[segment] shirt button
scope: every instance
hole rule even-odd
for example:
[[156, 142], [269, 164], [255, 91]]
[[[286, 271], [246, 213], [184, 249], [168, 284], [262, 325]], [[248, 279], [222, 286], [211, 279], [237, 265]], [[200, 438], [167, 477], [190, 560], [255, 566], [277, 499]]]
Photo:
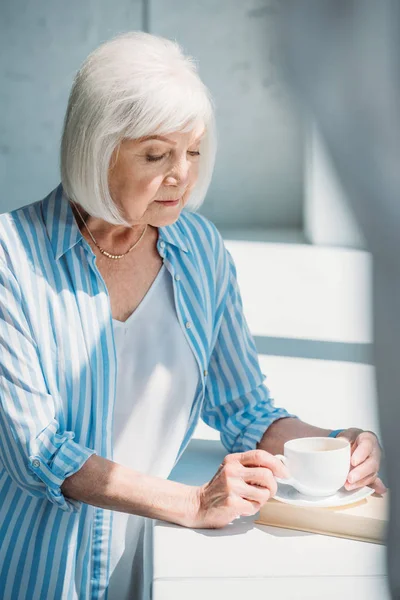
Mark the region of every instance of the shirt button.
[[175, 280], [177, 281], [181, 281], [179, 280], [181, 279], [179, 274], [176, 274], [175, 276]]
[[208, 371], [206, 370], [204, 370], [203, 373], [205, 377], [208, 375]]
[[160, 242], [160, 247], [163, 248], [165, 247], [165, 242], [163, 241]]
[[185, 325], [187, 329], [190, 329], [191, 327], [191, 322], [187, 321]]
[[32, 462], [32, 466], [35, 468], [39, 468], [40, 466], [40, 460], [38, 459], [33, 459]]

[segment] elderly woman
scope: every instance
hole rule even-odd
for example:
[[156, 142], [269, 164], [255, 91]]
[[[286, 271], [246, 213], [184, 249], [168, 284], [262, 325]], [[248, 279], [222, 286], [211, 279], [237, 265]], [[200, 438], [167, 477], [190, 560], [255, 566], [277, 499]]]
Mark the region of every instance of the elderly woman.
[[[147, 597], [142, 574], [143, 527], [146, 517], [198, 528], [221, 528], [240, 515], [253, 515], [276, 491], [275, 476], [285, 477], [285, 466], [274, 456], [288, 439], [305, 436], [346, 436], [353, 444], [352, 465], [347, 488], [373, 484], [378, 492], [384, 489], [378, 477], [380, 447], [374, 434], [355, 429], [336, 432], [311, 426], [273, 406], [258, 363], [256, 350], [244, 317], [233, 262], [213, 224], [195, 212], [203, 200], [210, 180], [215, 152], [212, 104], [193, 64], [173, 42], [143, 33], [130, 33], [106, 43], [89, 56], [76, 77], [67, 109], [61, 151], [62, 184], [44, 200], [2, 216], [0, 220], [0, 543], [0, 587], [3, 599], [85, 600]], [[229, 453], [211, 481], [198, 488], [166, 480], [189, 441], [199, 418], [221, 432], [221, 440]]]

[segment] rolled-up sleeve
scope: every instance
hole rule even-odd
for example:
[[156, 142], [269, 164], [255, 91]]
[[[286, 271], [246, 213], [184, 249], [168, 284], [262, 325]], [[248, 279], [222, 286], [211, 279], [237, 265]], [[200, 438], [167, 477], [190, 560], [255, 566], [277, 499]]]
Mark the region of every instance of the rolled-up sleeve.
[[216, 314], [216, 339], [210, 359], [204, 402], [202, 410], [202, 419], [210, 426], [220, 431], [221, 441], [229, 452], [240, 452], [254, 449], [268, 427], [276, 420], [293, 416], [284, 409], [275, 407], [268, 389], [264, 383], [265, 378], [260, 369], [256, 347], [243, 313], [243, 307], [234, 262], [229, 252], [224, 248], [220, 259], [222, 273], [219, 281], [217, 294], [218, 298]]
[[62, 510], [71, 512], [80, 510], [80, 503], [65, 497], [60, 490], [65, 479], [79, 470], [95, 451], [75, 442], [73, 432], [64, 430], [61, 398], [48, 393], [39, 358], [38, 350], [30, 328], [24, 301], [18, 282], [4, 263], [0, 261], [0, 472], [2, 467], [18, 486], [33, 496], [46, 498]]

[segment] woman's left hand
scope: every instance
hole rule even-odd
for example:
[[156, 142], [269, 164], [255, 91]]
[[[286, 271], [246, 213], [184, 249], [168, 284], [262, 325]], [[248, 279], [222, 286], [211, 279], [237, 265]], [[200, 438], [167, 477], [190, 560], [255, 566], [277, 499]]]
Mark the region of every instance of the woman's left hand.
[[378, 494], [384, 494], [387, 489], [379, 477], [378, 474], [380, 467], [382, 452], [377, 438], [375, 434], [371, 432], [353, 428], [350, 428], [343, 431], [338, 437], [344, 437], [350, 441], [351, 445], [351, 467], [345, 487], [348, 490], [352, 490], [366, 486], [373, 488]]

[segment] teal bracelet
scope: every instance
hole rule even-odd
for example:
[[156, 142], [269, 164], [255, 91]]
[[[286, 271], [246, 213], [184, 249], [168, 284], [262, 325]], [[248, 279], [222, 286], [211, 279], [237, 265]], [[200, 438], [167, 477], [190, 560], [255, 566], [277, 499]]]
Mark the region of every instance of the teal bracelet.
[[346, 429], [339, 429], [331, 432], [328, 436], [328, 437], [332, 438], [336, 438], [339, 434], [345, 430]]

